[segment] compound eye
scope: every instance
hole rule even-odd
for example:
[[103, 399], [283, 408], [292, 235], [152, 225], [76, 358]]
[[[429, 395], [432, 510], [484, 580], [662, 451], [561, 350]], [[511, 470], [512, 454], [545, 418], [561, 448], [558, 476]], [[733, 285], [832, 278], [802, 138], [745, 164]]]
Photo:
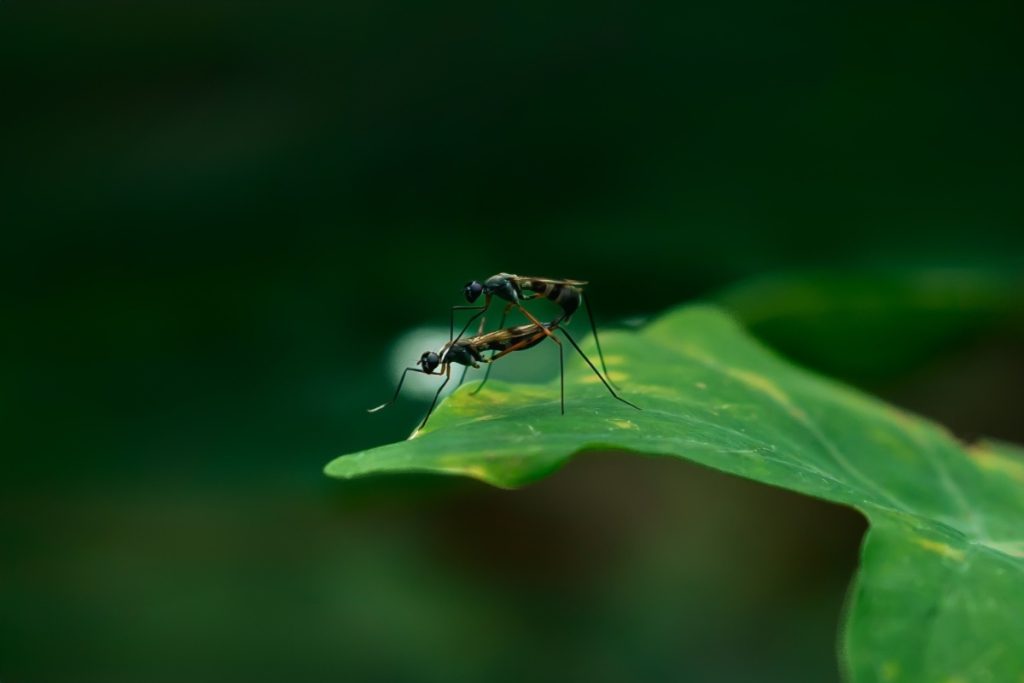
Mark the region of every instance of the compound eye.
[[477, 281], [473, 281], [466, 284], [464, 292], [466, 300], [471, 303], [475, 302], [481, 294], [483, 290], [483, 285]]
[[439, 358], [437, 354], [433, 352], [424, 352], [418, 362], [418, 364], [428, 373], [432, 372], [439, 364]]

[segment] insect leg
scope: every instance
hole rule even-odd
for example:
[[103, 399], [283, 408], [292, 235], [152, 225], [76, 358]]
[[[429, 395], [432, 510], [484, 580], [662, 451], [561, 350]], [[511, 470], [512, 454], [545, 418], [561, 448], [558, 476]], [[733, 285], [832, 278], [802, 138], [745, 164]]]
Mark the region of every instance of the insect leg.
[[[561, 414], [565, 415], [564, 396], [564, 359], [563, 346], [560, 342], [558, 343], [560, 367], [560, 400]], [[552, 339], [557, 341], [556, 337], [552, 337]]]
[[589, 298], [583, 295], [583, 301], [590, 324], [598, 353], [602, 369], [609, 383], [614, 387], [614, 383], [607, 369], [599, 339], [593, 315], [589, 303]]
[[[484, 314], [490, 305], [491, 299], [490, 295], [486, 295], [485, 303], [481, 306], [455, 306], [451, 307], [450, 318], [450, 342], [461, 338], [474, 320]], [[469, 318], [457, 337], [454, 334], [454, 314], [456, 310], [475, 310], [479, 312]], [[485, 319], [481, 323], [481, 329], [482, 329]]]
[[640, 411], [640, 408], [617, 394], [604, 377], [581, 349], [565, 328], [560, 328], [562, 332], [598, 377], [614, 398]]
[[[488, 362], [484, 377], [476, 388], [470, 392], [470, 395], [476, 395], [481, 390], [488, 379], [491, 371], [491, 364]], [[507, 304], [504, 309], [498, 329], [503, 329], [505, 324], [506, 318], [512, 304]], [[490, 360], [493, 360], [495, 355], [493, 352]]]
[[[538, 342], [549, 330], [545, 330], [542, 332], [538, 332], [531, 337], [525, 339], [497, 354], [492, 356], [488, 362], [492, 362], [506, 354], [524, 347], [527, 347]], [[563, 344], [556, 336], [548, 334], [549, 338], [558, 345], [559, 350], [560, 370], [560, 400], [561, 414], [565, 415], [564, 400], [564, 361]]]
[[418, 372], [424, 374], [432, 374], [426, 372], [420, 368], [408, 367], [403, 371], [392, 399], [376, 407], [370, 409], [366, 412], [373, 413], [379, 411], [395, 403], [398, 397], [406, 376], [409, 371]]
[[438, 401], [440, 394], [450, 379], [451, 372], [450, 371], [450, 365], [446, 364], [445, 367], [445, 379], [439, 387], [427, 412], [422, 422], [416, 430], [422, 430], [425, 426], [435, 407]]
[[[530, 321], [538, 326], [545, 335], [554, 340], [556, 339], [552, 332], [546, 325], [542, 323], [524, 307], [520, 304], [515, 304], [520, 310]], [[553, 327], [562, 321], [558, 318], [552, 326]]]
[[[468, 372], [469, 366], [463, 366], [463, 370], [459, 380], [456, 386], [456, 390], [464, 383], [466, 376]], [[474, 393], [476, 392], [471, 392]]]

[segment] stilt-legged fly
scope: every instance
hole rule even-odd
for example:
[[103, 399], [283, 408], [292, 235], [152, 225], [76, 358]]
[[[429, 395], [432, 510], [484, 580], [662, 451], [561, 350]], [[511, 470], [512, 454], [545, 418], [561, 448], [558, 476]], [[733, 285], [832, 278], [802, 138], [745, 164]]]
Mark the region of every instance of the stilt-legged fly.
[[[582, 289], [588, 282], [568, 279], [554, 279], [499, 273], [482, 282], [472, 281], [465, 285], [464, 294], [467, 301], [473, 305], [483, 294], [484, 304], [476, 306], [452, 306], [450, 325], [450, 340], [460, 339], [473, 321], [485, 314], [495, 296], [508, 302], [504, 308], [499, 328], [503, 328], [507, 314], [512, 307], [517, 307], [534, 325], [543, 326], [541, 322], [523, 306], [521, 302], [537, 298], [548, 298], [562, 309], [561, 315], [552, 322], [552, 326], [557, 327], [567, 322], [583, 303], [587, 313], [602, 369], [607, 376], [608, 372], [588, 299], [583, 296]], [[477, 311], [466, 323], [456, 338], [454, 334], [454, 315], [456, 310], [473, 310]], [[482, 382], [473, 392], [478, 392], [486, 382], [490, 372], [489, 366]], [[478, 334], [483, 331], [485, 317], [481, 322]], [[547, 336], [554, 337], [549, 330]]]
[[[538, 344], [547, 337], [552, 339], [559, 347], [561, 386], [561, 413], [565, 414], [564, 399], [564, 360], [561, 342], [553, 333], [560, 330], [601, 381], [614, 398], [639, 410], [636, 405], [619, 396], [566, 330], [557, 327], [556, 323], [540, 324], [532, 323], [526, 325], [493, 331], [485, 334], [457, 339], [446, 344], [439, 353], [425, 352], [417, 362], [417, 367], [409, 367], [404, 370], [391, 400], [367, 411], [376, 412], [393, 404], [397, 400], [407, 373], [411, 371], [429, 375], [444, 375], [445, 379], [437, 391], [419, 429], [425, 426], [436, 405], [441, 392], [451, 378], [451, 365], [455, 363], [468, 367], [480, 368], [479, 363], [490, 364], [509, 353], [530, 348]], [[484, 351], [492, 351], [491, 357], [484, 357]]]

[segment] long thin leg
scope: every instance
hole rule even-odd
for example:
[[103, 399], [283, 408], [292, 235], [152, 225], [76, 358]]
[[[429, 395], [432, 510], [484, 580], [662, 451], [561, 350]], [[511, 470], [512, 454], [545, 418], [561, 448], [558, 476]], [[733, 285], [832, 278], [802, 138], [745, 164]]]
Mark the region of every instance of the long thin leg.
[[455, 388], [458, 389], [464, 382], [468, 372], [469, 366], [464, 365], [460, 378]]
[[373, 413], [381, 410], [395, 403], [398, 397], [406, 376], [409, 371], [418, 372], [424, 374], [432, 374], [426, 372], [420, 368], [408, 367], [403, 372], [392, 399], [374, 408], [368, 409], [368, 412]]
[[599, 378], [614, 398], [640, 411], [640, 408], [627, 400], [618, 395], [578, 345], [565, 328], [559, 328], [573, 346]]
[[[522, 313], [533, 323], [537, 325], [543, 333], [552, 339], [556, 339], [551, 329], [539, 320], [524, 307], [520, 304], [512, 304], [517, 306]], [[557, 319], [552, 326], [553, 329], [557, 324], [561, 322], [561, 319]]]
[[[539, 342], [544, 333], [538, 331], [538, 333], [517, 343], [501, 352], [494, 355], [488, 360], [489, 363], [509, 353]], [[552, 335], [547, 336], [558, 345], [559, 350], [560, 372], [560, 400], [561, 414], [565, 415], [564, 398], [564, 360], [563, 345], [557, 337]]]
[[426, 424], [436, 405], [441, 392], [449, 381], [451, 376], [450, 365], [445, 365], [445, 372], [446, 376], [444, 381], [442, 382], [435, 395], [428, 411], [419, 427], [416, 429], [422, 430]]
[[591, 308], [589, 304], [589, 298], [583, 295], [583, 301], [591, 327], [596, 346], [599, 356], [601, 367], [609, 383], [615, 385], [607, 369], [599, 339], [594, 319]]
[[[455, 306], [451, 307], [450, 316], [450, 342], [455, 340], [461, 338], [474, 320], [484, 314], [490, 305], [490, 296], [488, 295], [483, 306]], [[454, 314], [456, 310], [475, 310], [479, 312], [469, 318], [457, 337], [454, 334]]]
[[[488, 362], [484, 377], [479, 385], [475, 389], [470, 392], [470, 395], [476, 395], [483, 387], [488, 380], [492, 365]], [[505, 324], [506, 318], [512, 304], [509, 304], [504, 308], [498, 329], [503, 329]]]
[[[560, 372], [560, 401], [561, 413], [564, 417], [565, 412], [564, 397], [564, 360], [563, 345], [559, 342], [558, 346], [559, 350]], [[553, 336], [552, 339], [556, 339]]]
[[[468, 372], [469, 366], [464, 364], [461, 375], [456, 387], [457, 390], [464, 382]], [[477, 336], [481, 335], [486, 321], [486, 317], [482, 317], [477, 332]], [[478, 389], [470, 393], [474, 396], [479, 389]], [[488, 365], [487, 373], [489, 374], [490, 366]], [[504, 323], [504, 317], [503, 315], [502, 324]], [[486, 374], [484, 380], [486, 382]]]

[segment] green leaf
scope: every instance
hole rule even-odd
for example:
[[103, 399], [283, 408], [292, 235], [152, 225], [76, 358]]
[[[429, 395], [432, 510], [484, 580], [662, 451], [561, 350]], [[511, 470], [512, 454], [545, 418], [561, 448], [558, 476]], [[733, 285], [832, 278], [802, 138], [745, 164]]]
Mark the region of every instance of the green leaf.
[[1017, 339], [1024, 335], [1024, 281], [1018, 273], [979, 269], [922, 268], [890, 270], [805, 270], [770, 274], [740, 282], [718, 293], [714, 300], [735, 315], [751, 333], [771, 346], [830, 375], [857, 382], [887, 381], [926, 366], [938, 355], [995, 331]]
[[325, 468], [329, 476], [350, 477], [372, 473], [417, 471], [467, 475], [500, 487], [517, 487], [553, 472], [577, 452], [614, 449], [685, 458], [720, 470], [857, 508], [872, 524], [864, 544], [861, 567], [851, 597], [841, 648], [850, 679], [862, 683], [873, 681], [1024, 681], [1024, 454], [1010, 446], [987, 444], [968, 450], [939, 426], [794, 366], [762, 347], [718, 309], [690, 306], [668, 314], [638, 332], [614, 332], [602, 337], [611, 374], [626, 396], [644, 409], [639, 412], [612, 399], [587, 368], [577, 361], [566, 371], [566, 416], [559, 415], [557, 381], [545, 386], [492, 383], [475, 397], [464, 388], [442, 403], [424, 431], [406, 441], [338, 458]]

